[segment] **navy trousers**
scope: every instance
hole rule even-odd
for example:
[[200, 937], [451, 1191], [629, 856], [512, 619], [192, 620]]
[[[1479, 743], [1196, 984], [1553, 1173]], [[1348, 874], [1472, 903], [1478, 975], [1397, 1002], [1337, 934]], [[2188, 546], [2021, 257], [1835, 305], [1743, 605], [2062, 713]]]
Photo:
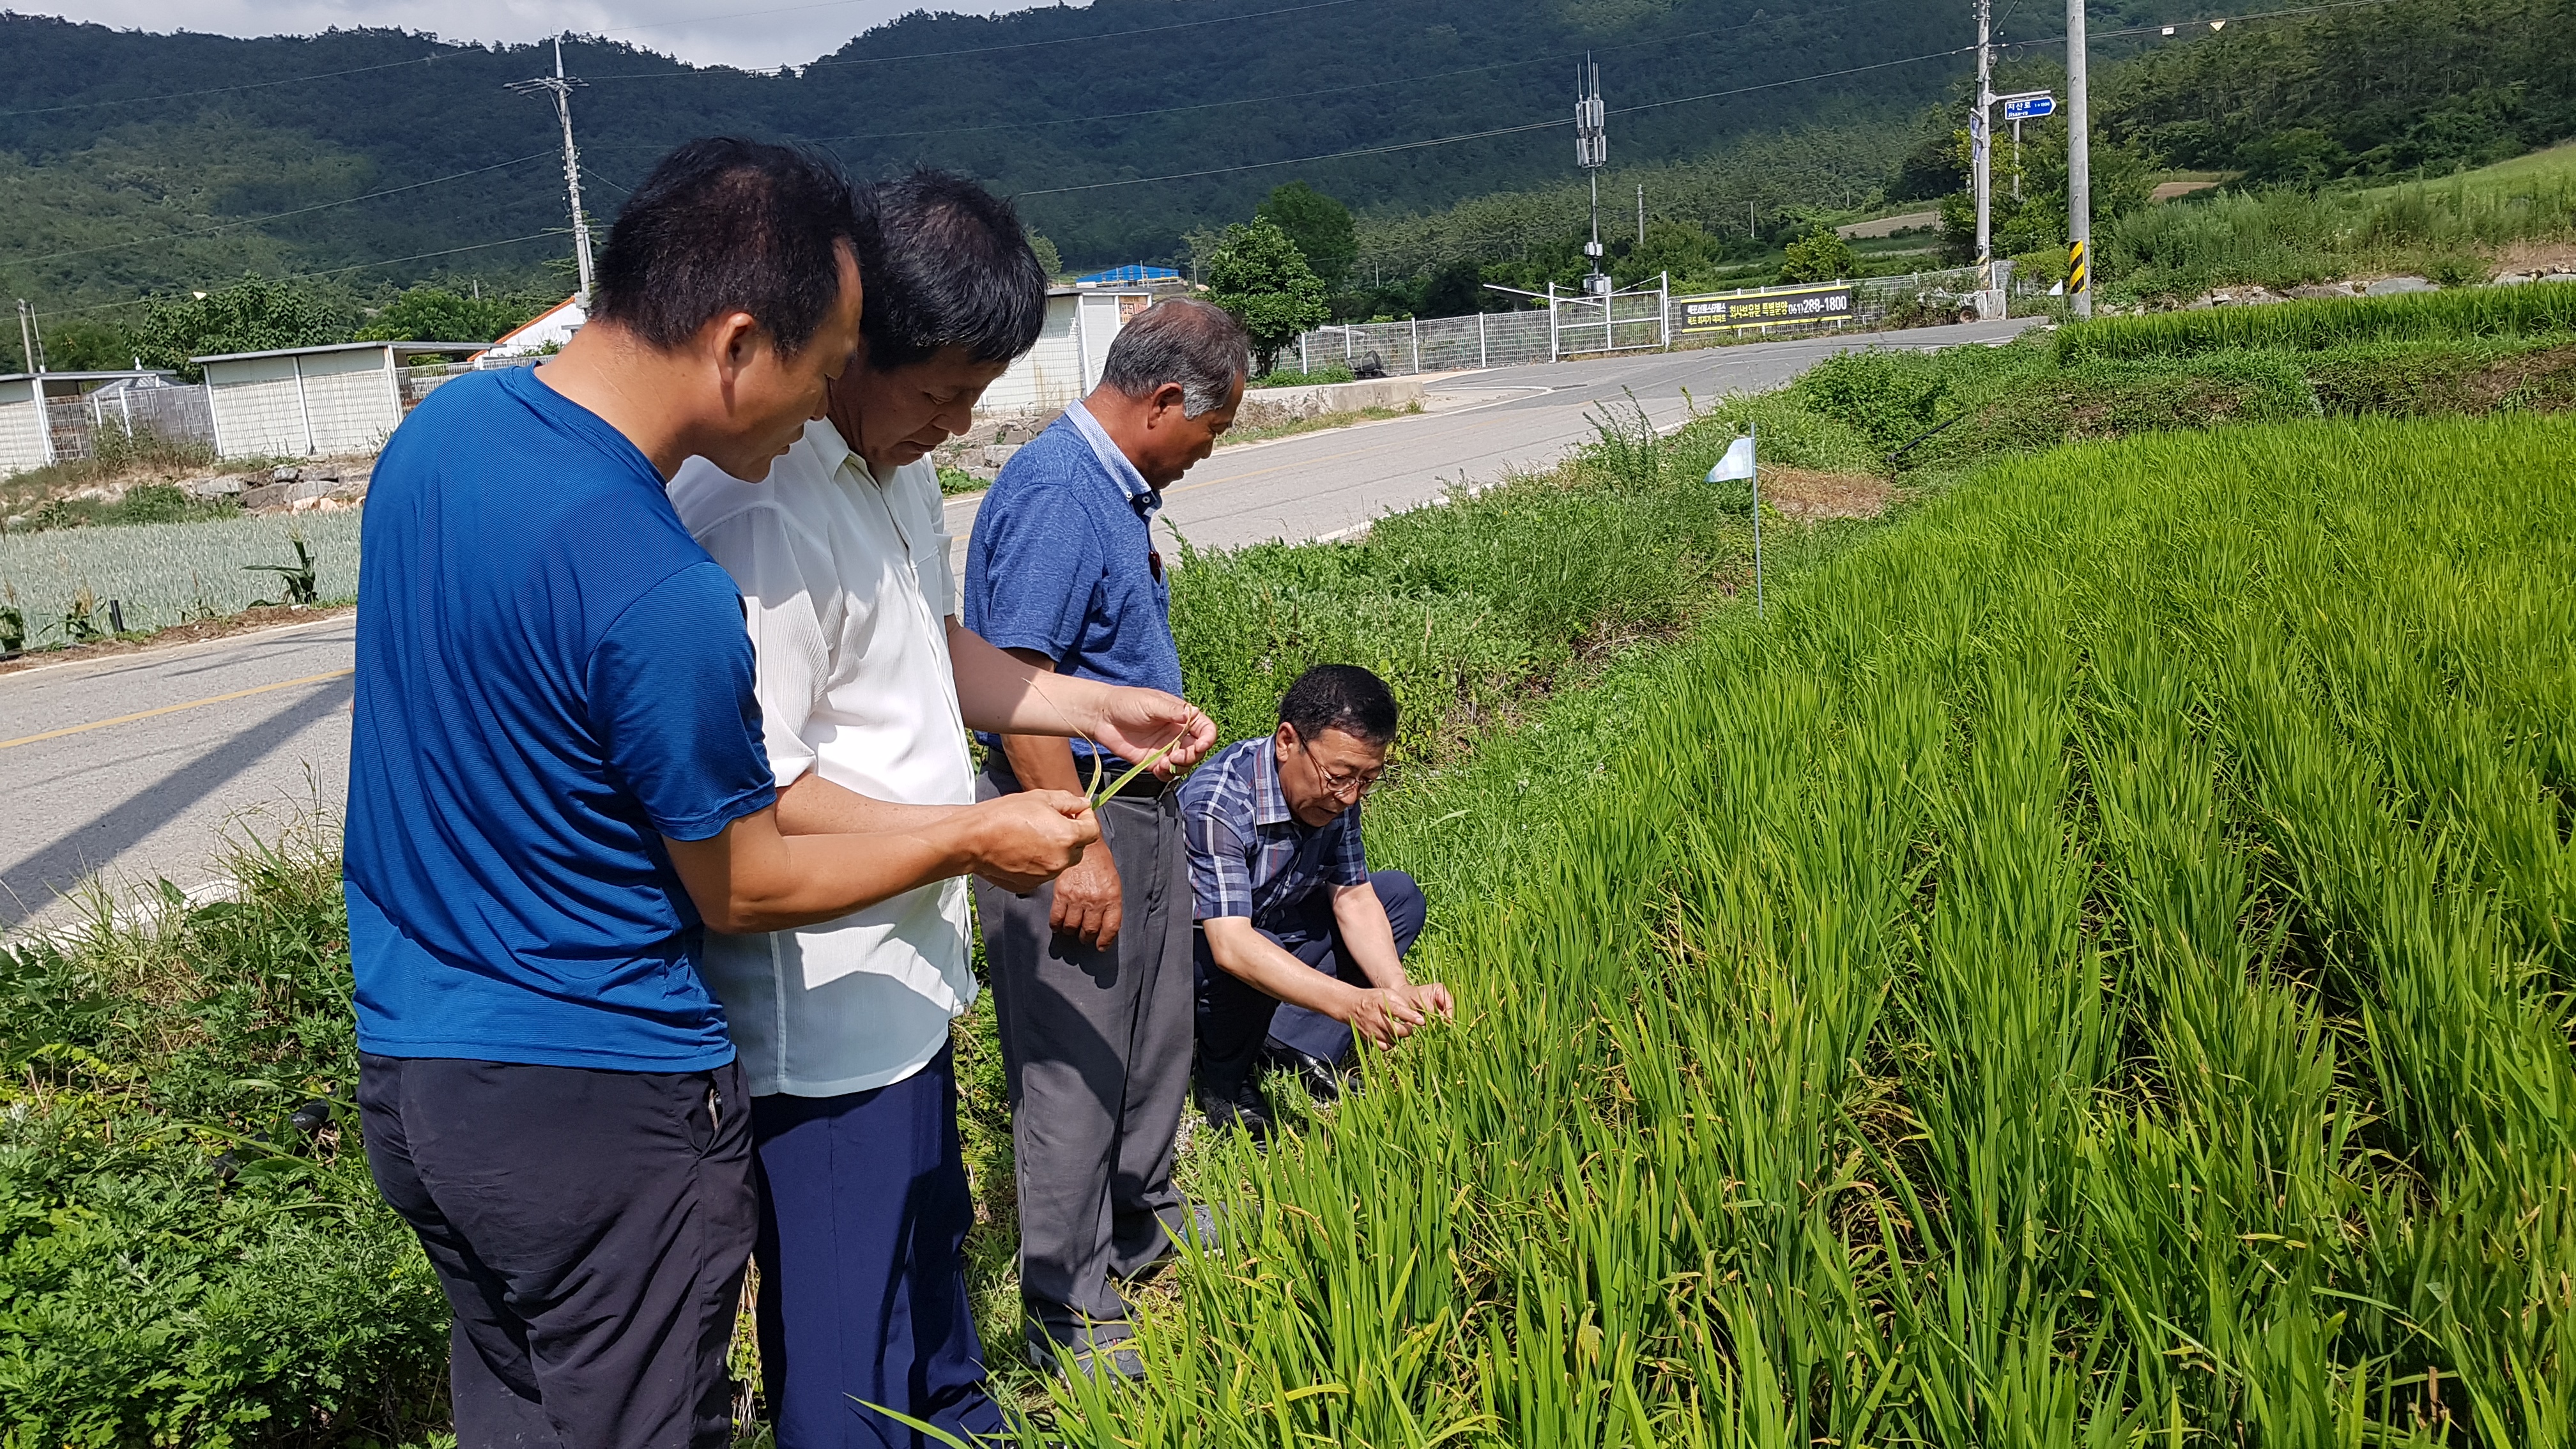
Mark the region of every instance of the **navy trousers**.
[[950, 1048], [911, 1077], [870, 1091], [828, 1098], [754, 1097], [751, 1116], [761, 1199], [756, 1258], [761, 1273], [757, 1316], [765, 1392], [780, 1449], [917, 1449], [938, 1442], [867, 1406], [890, 1408], [963, 1439], [1000, 1433], [1003, 1417], [985, 1390], [986, 1372], [964, 1280], [963, 1244], [974, 1213], [956, 1125], [956, 1092]]
[[[1350, 1026], [1310, 1010], [1281, 1003], [1227, 971], [1215, 961], [1202, 931], [1196, 934], [1198, 1076], [1203, 1093], [1229, 1097], [1255, 1070], [1265, 1045], [1274, 1043], [1328, 1063], [1342, 1063], [1351, 1053], [1355, 1039]], [[1310, 896], [1310, 909], [1298, 918], [1261, 932], [1309, 966], [1358, 987], [1369, 987], [1368, 978], [1342, 947], [1327, 888]], [[1376, 871], [1370, 880], [1388, 915], [1399, 955], [1407, 953], [1426, 923], [1427, 903], [1416, 881], [1404, 871]]]

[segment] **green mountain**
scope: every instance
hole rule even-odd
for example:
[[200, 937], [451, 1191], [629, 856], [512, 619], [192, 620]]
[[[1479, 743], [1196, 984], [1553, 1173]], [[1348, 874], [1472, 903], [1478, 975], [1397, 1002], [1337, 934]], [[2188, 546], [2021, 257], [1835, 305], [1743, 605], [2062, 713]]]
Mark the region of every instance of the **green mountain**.
[[[567, 43], [588, 203], [600, 225], [665, 148], [710, 131], [795, 139], [827, 148], [863, 177], [928, 163], [963, 169], [1012, 194], [1072, 265], [1185, 258], [1188, 235], [1246, 217], [1274, 185], [1300, 178], [1359, 212], [1368, 273], [1506, 259], [1561, 236], [1577, 206], [1569, 118], [1575, 62], [1598, 59], [1611, 115], [1605, 214], [1626, 214], [1642, 181], [1655, 217], [1725, 229], [1751, 200], [1766, 217], [1948, 189], [1949, 129], [1963, 120], [1971, 10], [1960, 0], [1097, 0], [993, 17], [911, 14], [787, 74], [696, 67], [619, 43]], [[133, 300], [154, 290], [206, 288], [248, 273], [296, 276], [346, 313], [402, 282], [445, 277], [528, 293], [569, 284], [562, 179], [552, 106], [504, 88], [552, 66], [544, 47], [455, 45], [386, 29], [258, 39], [148, 34], [0, 12], [0, 294], [31, 297], [59, 326], [134, 319]], [[2576, 133], [2576, 70], [2562, 56], [2576, 0], [2401, 0], [2205, 30], [2196, 0], [2095, 0], [2098, 113], [2107, 135], [2163, 162], [2300, 182], [2475, 162]], [[2060, 7], [2002, 7], [2007, 78], [2052, 85]]]
[[[868, 175], [923, 162], [961, 168], [1023, 198], [1025, 211], [1075, 265], [1172, 256], [1189, 229], [1243, 218], [1272, 186], [1299, 176], [1363, 211], [1413, 211], [1569, 176], [1573, 66], [1593, 53], [1609, 99], [1612, 156], [1623, 163], [1683, 159], [1747, 135], [1835, 123], [1899, 122], [1945, 92], [1964, 67], [1967, 5], [1857, 0], [1098, 0], [992, 17], [916, 14], [875, 29], [789, 75], [694, 67], [625, 45], [583, 40], [566, 46], [591, 207], [606, 216], [668, 145], [713, 130], [811, 141]], [[0, 283], [57, 307], [258, 270], [353, 268], [360, 283], [439, 275], [524, 276], [564, 250], [561, 238], [509, 242], [565, 223], [552, 108], [502, 88], [551, 66], [542, 48], [453, 45], [389, 30], [250, 40], [127, 32], [41, 17], [0, 14]], [[1291, 165], [1269, 163], [1488, 132], [1478, 139]], [[1837, 71], [1825, 81], [1753, 89]]]

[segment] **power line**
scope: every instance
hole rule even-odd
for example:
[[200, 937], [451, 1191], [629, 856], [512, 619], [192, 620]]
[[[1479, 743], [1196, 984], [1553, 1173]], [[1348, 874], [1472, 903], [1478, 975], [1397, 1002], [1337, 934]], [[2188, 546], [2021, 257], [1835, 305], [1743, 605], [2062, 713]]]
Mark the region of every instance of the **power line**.
[[408, 60], [303, 76], [164, 94], [99, 100], [39, 108], [0, 112], [0, 118], [51, 114], [114, 105], [141, 104], [289, 85], [431, 63], [443, 57], [433, 54]]
[[[886, 139], [910, 139], [1044, 128], [1312, 98], [1406, 84], [1418, 84], [1538, 65], [1560, 63], [1559, 57], [1542, 55], [1515, 61], [1303, 91], [1066, 118], [995, 123], [982, 126], [792, 138], [817, 144]], [[1781, 17], [1767, 17], [1761, 20], [1603, 47], [1596, 53], [1609, 54], [1629, 49], [1672, 45], [1680, 42], [1780, 23]], [[1857, 8], [1853, 3], [1801, 14], [1797, 19], [1808, 20]]]
[[[1022, 197], [1072, 193], [1115, 187], [1189, 179], [1417, 149], [1568, 126], [1571, 120], [1549, 120], [1427, 139], [1351, 149], [1308, 156], [1177, 173], [1017, 192]], [[1627, 106], [1609, 114], [1623, 114], [1738, 95], [1964, 54], [1962, 48], [1698, 95]]]
[[1459, 142], [1555, 128], [1572, 124], [1564, 120], [1550, 120], [1463, 134], [1256, 163], [1071, 186], [1016, 192], [1017, 196], [1039, 196], [1204, 177], [1253, 170], [1439, 146]]
[[261, 216], [229, 219], [194, 231], [170, 233], [19, 259], [22, 266], [144, 245], [187, 239], [399, 194], [504, 169], [548, 156], [552, 152], [542, 152], [468, 171], [366, 193], [362, 195]]
[[[565, 228], [554, 228], [538, 232], [496, 241], [478, 243], [392, 258], [375, 259], [328, 269], [283, 274], [267, 280], [282, 281], [308, 280], [339, 275], [349, 272], [494, 248], [537, 240], [563, 237], [569, 230]], [[120, 301], [44, 311], [38, 315], [46, 317], [62, 317], [146, 305], [154, 299], [146, 296]]]

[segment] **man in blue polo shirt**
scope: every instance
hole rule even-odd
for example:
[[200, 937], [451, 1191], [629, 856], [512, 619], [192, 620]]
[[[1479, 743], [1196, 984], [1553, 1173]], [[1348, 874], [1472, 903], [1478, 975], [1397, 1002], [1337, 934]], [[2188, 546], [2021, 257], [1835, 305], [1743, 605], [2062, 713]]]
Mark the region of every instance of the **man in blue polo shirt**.
[[1079, 796], [1033, 795], [1008, 814], [978, 807], [884, 835], [782, 835], [753, 692], [753, 658], [735, 585], [679, 524], [663, 485], [694, 454], [751, 480], [796, 441], [856, 344], [862, 301], [847, 183], [806, 154], [721, 139], [682, 146], [635, 191], [611, 233], [589, 324], [547, 365], [451, 381], [413, 412], [378, 460], [365, 522], [345, 865], [365, 1147], [379, 1190], [417, 1232], [454, 1310], [450, 1382], [458, 1445], [561, 1445], [576, 1449], [718, 1449], [732, 1438], [725, 1356], [755, 1228], [748, 1102], [724, 1017], [697, 970], [704, 930], [763, 931], [828, 919], [927, 882], [973, 870], [1030, 887], [1075, 860], [1096, 831]]
[[1267, 1137], [1272, 1125], [1253, 1075], [1264, 1061], [1299, 1072], [1320, 1095], [1338, 1091], [1341, 1068], [1360, 1038], [1391, 1048], [1433, 1016], [1450, 1018], [1455, 1007], [1445, 986], [1410, 981], [1402, 961], [1427, 920], [1425, 897], [1409, 873], [1368, 869], [1361, 831], [1361, 801], [1378, 780], [1397, 727], [1397, 703], [1382, 680], [1358, 666], [1327, 664], [1307, 669], [1282, 696], [1275, 734], [1228, 746], [1188, 779], [1179, 792], [1197, 919], [1197, 1068], [1200, 1102], [1210, 1124]]
[[[1141, 1374], [1118, 1282], [1142, 1276], [1173, 1253], [1176, 1236], [1193, 1230], [1171, 1181], [1174, 1141], [1186, 1096], [1191, 1034], [1189, 890], [1177, 814], [1165, 781], [1143, 774], [1099, 809], [1103, 841], [1054, 884], [1023, 895], [982, 880], [974, 886], [992, 980], [1014, 1124], [1025, 1332], [1032, 1361], [1053, 1368], [1060, 1348], [1083, 1371]], [[1202, 303], [1174, 300], [1149, 307], [1112, 342], [1099, 387], [1010, 460], [977, 515], [968, 557], [963, 616], [966, 629], [1044, 671], [1182, 693], [1164, 564], [1149, 530], [1163, 490], [1209, 453], [1239, 407], [1249, 363], [1245, 331], [1228, 313]], [[978, 798], [1006, 799], [1023, 790], [1076, 790], [1096, 766], [1105, 782], [1124, 773], [1128, 763], [1060, 737], [994, 736]]]

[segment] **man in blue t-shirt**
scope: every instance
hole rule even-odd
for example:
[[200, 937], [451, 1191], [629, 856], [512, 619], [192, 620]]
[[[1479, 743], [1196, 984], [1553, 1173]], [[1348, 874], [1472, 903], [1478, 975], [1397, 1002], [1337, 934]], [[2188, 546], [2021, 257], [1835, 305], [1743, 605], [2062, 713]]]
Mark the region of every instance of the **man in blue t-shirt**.
[[722, 1012], [697, 971], [704, 930], [765, 931], [830, 919], [923, 883], [971, 871], [1031, 889], [1072, 862], [1097, 832], [1080, 797], [1060, 792], [954, 812], [890, 835], [782, 835], [753, 692], [753, 660], [735, 585], [683, 529], [662, 490], [691, 455], [753, 480], [798, 438], [856, 345], [862, 300], [848, 187], [828, 166], [786, 148], [714, 139], [669, 155], [628, 201], [606, 247], [591, 320], [551, 362], [454, 380], [416, 408], [378, 460], [364, 526], [345, 880], [355, 983], [364, 1143], [379, 1190], [414, 1227], [452, 1305], [451, 1397], [460, 1449], [505, 1443], [595, 1449], [718, 1449], [732, 1434], [726, 1355], [755, 1226], [748, 1103]]
[[[1192, 1028], [1191, 896], [1175, 798], [1164, 780], [1142, 773], [1098, 810], [1104, 840], [1054, 884], [1025, 893], [983, 880], [973, 888], [987, 951], [1013, 1117], [1020, 1219], [1020, 1277], [1030, 1358], [1053, 1368], [1062, 1349], [1078, 1369], [1140, 1375], [1119, 1283], [1149, 1273], [1193, 1227], [1171, 1182], [1174, 1141], [1187, 1090]], [[1173, 300], [1148, 308], [1113, 340], [1098, 388], [1009, 461], [977, 514], [968, 556], [963, 615], [967, 629], [1044, 671], [1180, 694], [1182, 683], [1163, 561], [1148, 530], [1164, 489], [1209, 453], [1239, 407], [1249, 363], [1245, 331], [1228, 313], [1203, 303]], [[1056, 737], [993, 737], [978, 798], [1007, 799], [1024, 790], [1076, 790], [1096, 766], [1104, 784], [1124, 774], [1129, 763]]]

